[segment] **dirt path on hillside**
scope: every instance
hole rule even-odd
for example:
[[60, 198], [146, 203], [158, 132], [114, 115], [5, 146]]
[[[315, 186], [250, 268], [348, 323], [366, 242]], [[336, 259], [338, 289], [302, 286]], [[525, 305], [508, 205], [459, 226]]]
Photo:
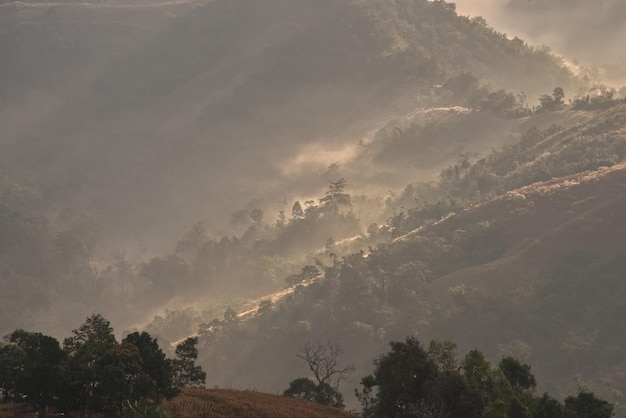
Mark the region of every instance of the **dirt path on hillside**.
[[[259, 304], [263, 301], [270, 300], [273, 304], [281, 301], [291, 294], [295, 292], [297, 288], [308, 286], [316, 280], [310, 280], [301, 283], [301, 284], [277, 291], [249, 301], [243, 304], [236, 316], [240, 320], [248, 320], [257, 316], [259, 311]], [[198, 332], [170, 343], [173, 348], [188, 338], [191, 338], [199, 336]], [[213, 327], [209, 327], [206, 331], [211, 332], [213, 331]]]

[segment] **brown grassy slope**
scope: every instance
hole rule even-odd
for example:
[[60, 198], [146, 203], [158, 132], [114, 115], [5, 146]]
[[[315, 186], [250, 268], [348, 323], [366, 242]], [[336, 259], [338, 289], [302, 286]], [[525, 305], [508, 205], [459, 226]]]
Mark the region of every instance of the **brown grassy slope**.
[[243, 391], [228, 389], [186, 389], [176, 398], [165, 403], [166, 412], [169, 417], [184, 418], [201, 418], [205, 417], [226, 418], [290, 418], [297, 417], [301, 418], [342, 417], [356, 417], [357, 415], [333, 408], [302, 400], [252, 391]]
[[[252, 391], [243, 391], [228, 389], [185, 389], [180, 395], [173, 399], [164, 403], [167, 417], [175, 418], [297, 418], [354, 418], [359, 415], [307, 401]], [[9, 404], [0, 404], [0, 418], [21, 417], [32, 417], [33, 413], [31, 409], [25, 406]]]
[[437, 234], [446, 236], [469, 225], [484, 221], [493, 222], [506, 239], [508, 250], [499, 258], [487, 263], [458, 270], [437, 279], [433, 282], [433, 289], [443, 296], [451, 286], [462, 284], [477, 288], [485, 288], [494, 294], [503, 293], [525, 285], [557, 257], [570, 251], [587, 247], [600, 251], [609, 250], [623, 244], [626, 233], [626, 224], [622, 221], [626, 209], [626, 161], [614, 166], [554, 179], [524, 187], [460, 213], [415, 234]]

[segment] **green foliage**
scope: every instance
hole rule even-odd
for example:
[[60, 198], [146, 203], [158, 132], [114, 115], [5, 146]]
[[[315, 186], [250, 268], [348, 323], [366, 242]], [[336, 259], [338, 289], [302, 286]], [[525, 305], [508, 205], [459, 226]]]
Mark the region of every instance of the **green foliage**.
[[408, 337], [405, 342], [391, 342], [391, 351], [375, 360], [376, 368], [374, 372], [374, 377], [378, 387], [378, 392], [376, 406], [376, 416], [410, 416], [411, 411], [417, 407], [417, 403], [426, 398], [428, 382], [436, 376], [437, 366], [428, 359], [428, 354], [414, 337]]
[[[208, 290], [256, 292], [247, 289], [276, 289], [288, 276], [300, 280], [319, 279], [308, 288], [301, 287], [288, 298], [289, 302], [267, 310], [264, 323], [237, 323], [236, 311], [229, 311], [224, 320], [232, 325], [211, 336], [215, 356], [204, 361], [213, 367], [228, 369], [227, 357], [240, 364], [225, 373], [242, 376], [241, 370], [252, 370], [256, 345], [272, 348], [269, 355], [280, 356], [279, 346], [324, 332], [355, 337], [351, 344], [374, 347], [386, 338], [397, 338], [409, 331], [430, 331], [454, 316], [455, 310], [432, 296], [435, 280], [456, 270], [493, 261], [509, 250], [509, 239], [495, 222], [480, 220], [451, 231], [428, 231], [422, 236], [351, 255], [336, 253], [329, 267], [298, 258], [321, 247], [328, 237], [341, 238], [362, 231], [354, 214], [340, 212], [356, 199], [345, 192], [345, 180], [332, 182], [327, 194], [307, 205], [293, 204], [293, 219], [281, 221], [280, 228], [265, 224], [261, 209], [241, 212], [254, 229], [239, 237], [211, 238], [201, 225], [194, 226], [180, 239], [174, 254], [157, 257], [142, 263], [122, 255], [109, 265], [92, 264], [93, 234], [82, 229], [60, 230], [22, 201], [32, 199], [26, 191], [3, 193], [0, 215], [2, 283], [20, 283], [3, 294], [0, 321], [10, 325], [27, 304], [44, 310], [69, 291], [90, 303], [125, 303], [148, 310], [170, 298], [173, 290], [195, 296]], [[258, 54], [264, 69], [257, 75], [251, 68], [250, 79], [296, 82], [305, 79], [324, 80], [330, 74], [400, 80], [442, 83], [444, 89], [468, 106], [506, 117], [525, 115], [522, 102], [505, 90], [490, 91], [481, 86], [478, 76], [504, 69], [514, 79], [532, 66], [539, 71], [554, 68], [558, 60], [545, 51], [539, 51], [492, 31], [483, 20], [455, 16], [453, 6], [442, 1], [349, 1], [326, 8], [331, 2], [273, 1], [251, 5], [250, 13], [240, 13], [245, 2], [214, 1], [182, 20], [187, 23], [201, 22], [211, 36], [198, 36], [198, 26], [179, 23], [154, 42], [156, 46], [177, 31], [193, 51], [193, 60], [185, 60], [185, 52], [173, 48], [164, 68], [146, 78], [139, 64], [134, 67], [143, 79], [135, 84], [130, 76], [112, 89], [127, 90], [131, 97], [174, 91], [179, 84], [207, 70], [206, 64], [248, 45], [247, 34], [263, 33], [277, 13], [282, 20], [303, 5], [329, 17], [331, 23], [294, 25], [299, 33], [293, 38], [276, 40], [273, 47]], [[613, 126], [619, 126], [619, 114], [604, 114], [605, 121], [586, 128], [532, 130], [481, 160], [468, 155], [443, 172], [432, 199], [423, 199], [390, 222], [395, 238], [467, 207], [531, 182], [615, 163], [624, 157], [624, 147]], [[94, 362], [108, 388], [138, 385], [125, 377], [137, 374], [152, 388], [158, 379], [136, 368], [137, 353], [122, 344], [103, 344], [100, 352], [89, 342], [78, 357], [103, 354], [103, 363]], [[459, 135], [444, 123], [414, 125], [392, 134], [409, 163], [423, 163], [431, 157], [415, 154], [425, 145], [447, 144], [437, 149], [447, 156], [460, 152], [452, 145]], [[428, 352], [445, 378], [438, 387], [454, 386], [469, 405], [479, 389], [460, 385], [449, 358], [436, 357], [433, 346]], [[549, 312], [550, 298], [585, 307], [584, 302], [564, 290], [567, 284], [550, 275], [556, 289], [542, 288], [541, 312]], [[458, 299], [477, 316], [481, 309], [499, 313], [504, 311], [467, 285]], [[194, 332], [200, 320], [170, 315], [154, 329], [179, 326], [180, 337]], [[595, 314], [568, 309], [572, 316], [599, 325], [594, 318], [620, 312], [603, 307]], [[571, 284], [600, 300], [600, 289], [588, 289], [581, 276], [573, 275]], [[560, 347], [562, 334], [556, 326], [542, 330], [553, 339], [551, 346]], [[72, 362], [73, 380], [92, 373]], [[589, 98], [589, 104], [614, 102], [609, 91], [600, 99]], [[231, 17], [244, 22], [223, 36]], [[564, 94], [554, 91], [549, 100], [562, 104]], [[268, 382], [275, 374], [258, 372], [259, 381]], [[383, 156], [390, 165], [396, 164], [397, 153]], [[23, 316], [46, 317], [36, 308]], [[586, 326], [575, 334], [585, 336], [595, 330]], [[589, 277], [603, 269], [581, 269]], [[139, 63], [151, 53], [143, 53], [131, 61]], [[237, 92], [258, 91], [245, 84]], [[68, 304], [65, 312], [81, 312]], [[223, 113], [239, 109], [236, 102]], [[414, 139], [418, 146], [403, 148]], [[603, 356], [590, 353], [599, 363]], [[262, 363], [259, 371], [272, 367]], [[221, 359], [215, 367], [211, 358]], [[92, 384], [105, 387], [98, 379]]]
[[521, 390], [534, 390], [536, 386], [535, 377], [532, 375], [530, 366], [522, 363], [511, 357], [507, 356], [507, 357], [502, 358], [498, 366], [505, 376], [513, 388]]
[[136, 401], [132, 402], [129, 399], [126, 403], [126, 405], [131, 414], [132, 418], [165, 418], [166, 416], [165, 411], [162, 406], [158, 405], [148, 405], [148, 404]]
[[546, 393], [535, 401], [534, 412], [534, 418], [563, 418], [567, 416], [566, 414], [565, 407], [556, 399], [552, 397]]
[[[518, 39], [508, 39], [505, 35], [492, 30], [482, 18], [478, 17], [471, 19], [456, 14], [454, 5], [443, 1], [384, 1], [362, 0], [353, 2], [359, 12], [375, 29], [375, 39], [382, 49], [379, 55], [384, 62], [393, 63], [397, 67], [415, 72], [435, 81], [444, 82], [447, 77], [461, 73], [458, 69], [481, 74], [495, 73], [499, 70], [510, 73], [509, 83], [515, 83], [513, 77], [526, 78], [526, 70], [519, 60], [532, 61], [535, 67], [552, 68], [559, 60], [545, 50], [535, 50]], [[446, 49], [437, 49], [437, 45], [446, 45]], [[567, 71], [562, 70], [560, 75], [564, 76]]]
[[336, 388], [325, 382], [322, 382], [317, 386], [316, 391], [315, 401], [323, 405], [328, 405], [337, 408], [344, 408], [344, 403], [343, 396], [340, 391]]
[[[626, 156], [626, 147], [619, 133], [624, 110], [614, 106], [589, 123], [567, 128], [531, 129], [482, 158], [464, 154], [458, 163], [442, 171], [438, 184], [427, 186], [416, 184], [401, 197], [402, 206], [417, 205], [391, 220], [395, 241], [349, 255], [339, 256], [328, 266], [315, 265], [321, 274], [314, 284], [298, 289], [259, 321], [251, 321], [237, 329], [206, 337], [213, 345], [204, 363], [224, 352], [231, 352], [236, 364], [209, 366], [235, 383], [243, 371], [255, 368], [259, 382], [270, 380], [271, 369], [253, 360], [262, 346], [272, 360], [286, 356], [284, 346], [324, 333], [335, 338], [350, 338], [350, 352], [356, 352], [363, 346], [377, 347], [384, 338], [398, 338], [410, 330], [419, 335], [450, 335], [456, 331], [463, 336], [463, 344], [482, 345], [491, 355], [497, 346], [512, 340], [523, 340], [529, 349], [524, 360], [546, 359], [543, 369], [565, 392], [575, 373], [595, 374], [625, 360], [621, 348], [624, 337], [618, 321], [606, 319], [621, 317], [623, 288], [619, 273], [623, 271], [622, 250], [610, 251], [603, 245], [601, 250], [572, 255], [565, 260], [558, 258], [559, 244], [551, 248], [550, 253], [540, 256], [542, 242], [519, 242], [519, 235], [524, 236], [526, 226], [512, 230], [510, 220], [530, 212], [542, 213], [543, 207], [533, 207], [539, 200], [522, 196], [511, 202], [510, 212], [485, 212], [489, 205], [480, 206], [437, 224], [441, 218], [534, 182], [612, 164]], [[439, 372], [436, 386], [455, 411], [473, 411], [477, 416], [500, 395], [506, 397], [507, 413], [524, 415], [535, 410], [524, 398], [534, 385], [525, 371], [490, 366], [484, 382], [476, 382], [454, 373]], [[514, 262], [511, 266], [524, 272], [524, 283], [511, 279], [519, 288], [509, 288], [509, 277], [492, 277], [492, 266], [498, 272], [499, 260], [509, 263], [529, 254], [540, 263], [522, 267]], [[486, 282], [498, 290], [485, 289], [477, 276], [468, 283], [454, 273], [466, 268], [470, 274], [484, 270]], [[285, 230], [314, 225], [315, 209], [310, 209], [303, 219], [290, 220]], [[454, 292], [444, 293], [448, 286], [437, 281], [443, 276], [454, 283]], [[251, 346], [242, 347], [232, 341], [255, 341]], [[359, 365], [368, 360], [357, 354]], [[563, 222], [568, 219], [568, 213], [562, 213]], [[507, 202], [518, 195], [502, 198]], [[572, 242], [572, 248], [583, 244]], [[542, 230], [543, 226], [527, 225]]]
[[582, 391], [575, 396], [568, 396], [564, 402], [566, 411], [572, 412], [575, 417], [586, 418], [612, 418], [614, 407], [608, 402], [602, 399], [597, 398], [593, 393]]
[[308, 378], [297, 378], [289, 383], [289, 388], [284, 391], [282, 395], [293, 397], [304, 399], [304, 400], [315, 401], [317, 396], [317, 386], [315, 382]]
[[284, 396], [294, 397], [319, 403], [323, 405], [332, 406], [336, 408], [343, 408], [344, 406], [342, 394], [335, 388], [324, 382], [318, 384], [307, 378], [298, 378], [290, 382], [289, 387], [283, 393]]
[[563, 99], [565, 96], [564, 90], [560, 87], [556, 87], [551, 95], [542, 95], [539, 99], [540, 105], [537, 111], [540, 112], [562, 110], [564, 106]]
[[370, 418], [374, 416], [377, 401], [375, 388], [377, 385], [375, 378], [371, 375], [367, 375], [361, 379], [360, 383], [363, 389], [360, 390], [355, 388], [354, 392], [362, 407], [363, 418]]
[[428, 357], [437, 367], [438, 371], [443, 372], [450, 372], [457, 369], [457, 359], [456, 354], [457, 346], [454, 342], [447, 340], [443, 341], [435, 340], [431, 340], [428, 350]]
[[198, 357], [198, 351], [196, 347], [198, 341], [198, 337], [189, 337], [177, 345], [175, 351], [177, 359], [173, 360], [173, 364], [176, 375], [175, 380], [177, 387], [204, 387], [206, 379], [206, 373], [203, 371], [201, 366], [197, 366], [195, 362]]
[[132, 387], [132, 400], [152, 399], [159, 400], [163, 397], [168, 399], [176, 395], [178, 392], [175, 388], [175, 369], [174, 362], [167, 358], [159, 346], [156, 338], [152, 338], [147, 332], [133, 332], [125, 337], [122, 342], [122, 345], [127, 344], [135, 347], [138, 351], [140, 362], [140, 367], [133, 378]]
[[286, 278], [287, 285], [294, 286], [308, 283], [312, 280], [315, 280], [321, 276], [321, 273], [318, 267], [313, 265], [307, 265], [303, 267], [301, 272], [297, 275], [292, 275]]
[[461, 362], [461, 368], [464, 372], [464, 376], [469, 386], [478, 393], [482, 400], [482, 402], [488, 410], [497, 411], [502, 409], [498, 406], [503, 398], [508, 400], [512, 396], [512, 391], [509, 383], [499, 369], [494, 370], [489, 362], [485, 358], [483, 353], [478, 350], [471, 350], [464, 358]]
[[[177, 387], [173, 386], [175, 373], [171, 360], [167, 359], [154, 339], [147, 333], [133, 333], [126, 337], [121, 344], [116, 341], [110, 323], [97, 313], [91, 316], [65, 340], [63, 350], [56, 339], [42, 334], [18, 330], [6, 337], [7, 343], [0, 346], [0, 391], [5, 399], [25, 403], [35, 408], [43, 415], [47, 407], [55, 407], [59, 410], [84, 414], [88, 412], [105, 414], [109, 416], [118, 416], [127, 405], [137, 416], [162, 416], [162, 411], [156, 406], [163, 397], [170, 398], [178, 393]], [[155, 402], [155, 407], [143, 408], [148, 402]], [[191, 350], [186, 350], [181, 358], [188, 358]]]
[[[582, 417], [607, 418], [613, 416], [613, 406], [591, 393], [581, 392], [576, 396], [568, 396], [563, 404], [546, 394], [540, 397], [533, 396], [535, 378], [530, 372], [530, 367], [506, 356], [497, 368], [492, 367], [479, 350], [472, 350], [464, 358], [458, 368], [440, 366], [443, 364], [457, 364], [453, 351], [455, 347], [453, 342], [442, 343], [434, 340], [430, 345], [432, 352], [425, 352], [415, 338], [409, 336], [404, 343], [391, 342], [392, 351], [376, 359], [374, 376], [366, 376], [361, 381], [364, 390], [355, 392], [363, 406], [365, 417], [406, 417], [443, 416], [451, 418], [548, 418]], [[444, 351], [446, 361], [437, 366], [431, 359], [441, 359]]]
[[437, 190], [428, 189], [428, 194], [435, 197], [434, 201], [420, 199], [420, 193], [411, 188], [407, 193], [413, 193], [418, 204], [394, 216], [389, 221], [395, 237], [438, 220], [451, 213], [458, 212], [469, 206], [501, 195], [507, 192], [533, 183], [614, 164], [626, 157], [626, 143], [618, 138], [617, 130], [623, 113], [618, 109], [607, 112], [590, 123], [567, 129], [555, 126], [542, 131], [536, 128], [531, 128], [518, 138], [513, 139], [499, 149], [494, 150], [483, 159], [463, 154], [457, 163], [444, 169], [440, 172]]
[[505, 118], [517, 118], [527, 116], [531, 113], [531, 110], [524, 106], [525, 95], [522, 94], [517, 96], [502, 89], [495, 91], [491, 91], [486, 87], [481, 85], [480, 81], [474, 74], [465, 72], [452, 77], [445, 82], [442, 87], [446, 91], [451, 95], [452, 104], [461, 104], [469, 107], [473, 109], [489, 112], [498, 117]]
[[120, 367], [117, 354], [118, 345], [109, 322], [98, 313], [87, 318], [86, 322], [72, 332], [73, 336], [65, 339], [63, 344], [64, 350], [68, 356], [68, 371], [69, 383], [66, 388], [67, 407], [73, 410], [83, 410], [88, 409], [100, 412], [114, 413], [120, 406], [119, 402], [124, 400], [119, 399], [123, 377], [123, 371]]
[[601, 85], [592, 86], [583, 96], [574, 99], [571, 106], [575, 110], [602, 110], [610, 108], [620, 103], [623, 100], [615, 99], [616, 90], [613, 88]]
[[60, 387], [65, 383], [62, 371], [66, 356], [56, 339], [39, 333], [34, 333], [21, 330], [17, 330], [6, 337], [8, 344], [0, 346], [0, 384], [5, 400], [11, 400], [25, 403], [41, 411], [50, 406], [59, 406], [58, 392]]

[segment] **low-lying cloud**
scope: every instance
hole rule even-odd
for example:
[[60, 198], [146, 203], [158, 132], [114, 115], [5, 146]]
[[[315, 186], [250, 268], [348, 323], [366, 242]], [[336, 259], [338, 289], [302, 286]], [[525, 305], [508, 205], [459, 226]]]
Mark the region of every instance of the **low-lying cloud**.
[[473, 16], [480, 15], [498, 30], [506, 33], [510, 36], [517, 36], [535, 44], [548, 46], [556, 52], [572, 59], [577, 59], [586, 64], [620, 61], [626, 60], [626, 52], [622, 42], [626, 35], [626, 2], [617, 0], [456, 0], [457, 9], [460, 14]]

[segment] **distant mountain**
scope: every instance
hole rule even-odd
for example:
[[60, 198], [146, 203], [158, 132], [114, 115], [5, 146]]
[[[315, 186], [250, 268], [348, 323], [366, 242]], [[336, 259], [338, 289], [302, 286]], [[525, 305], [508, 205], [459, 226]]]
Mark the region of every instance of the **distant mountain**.
[[367, 136], [390, 120], [431, 102], [433, 88], [460, 74], [470, 72], [493, 87], [525, 92], [530, 98], [558, 86], [572, 90], [576, 79], [549, 53], [492, 31], [483, 20], [456, 16], [453, 5], [423, 0], [401, 2], [280, 0], [217, 0], [163, 3], [69, 2], [10, 2], [0, 5], [2, 62], [0, 89], [6, 98], [0, 106], [2, 163], [20, 180], [40, 187], [52, 202], [98, 215], [109, 235], [122, 241], [142, 237], [150, 241], [177, 232], [194, 219], [226, 220], [229, 213], [254, 198], [277, 201], [297, 192], [318, 193], [319, 178], [309, 175], [285, 176], [285, 166], [321, 148], [331, 154], [316, 160], [316, 176], [337, 159], [332, 153]]
[[[477, 347], [492, 357], [507, 352], [539, 366], [540, 379], [553, 394], [588, 381], [604, 391], [619, 390], [624, 363], [622, 249], [626, 105], [622, 93], [600, 86], [577, 91], [592, 81], [575, 75], [545, 48], [535, 48], [492, 30], [483, 19], [459, 17], [450, 3], [424, 0], [208, 0], [183, 2], [2, 2], [0, 15], [0, 111], [0, 330], [27, 328], [54, 333], [78, 316], [100, 311], [121, 328], [145, 328], [166, 342], [197, 332], [201, 338], [200, 356], [211, 384], [278, 392], [304, 372], [295, 354], [305, 341], [338, 341], [358, 370], [341, 389], [351, 393], [361, 376], [371, 372], [371, 361], [394, 339], [444, 337], [459, 341], [462, 351]], [[240, 318], [236, 309], [247, 299], [258, 301], [253, 319]], [[285, 287], [286, 282], [296, 290], [277, 301], [258, 297]]]

